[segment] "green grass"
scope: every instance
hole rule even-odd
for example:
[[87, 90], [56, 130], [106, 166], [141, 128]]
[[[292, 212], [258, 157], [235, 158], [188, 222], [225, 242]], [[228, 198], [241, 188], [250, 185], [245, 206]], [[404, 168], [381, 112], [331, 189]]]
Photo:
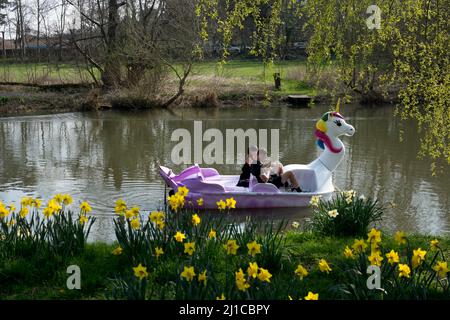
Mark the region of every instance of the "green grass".
[[88, 72], [81, 66], [80, 68], [75, 65], [65, 63], [61, 64], [33, 63], [0, 63], [0, 82], [7, 82], [36, 83], [40, 84], [45, 83], [76, 83], [92, 81], [92, 80]]
[[[283, 96], [291, 94], [300, 94], [315, 95], [316, 91], [304, 80], [306, 67], [306, 60], [288, 61], [283, 61], [268, 65], [256, 60], [230, 60], [219, 70], [217, 61], [207, 61], [195, 63], [187, 85], [187, 91], [194, 92], [212, 87], [213, 79], [221, 79], [218, 89], [221, 96], [230, 98], [234, 95], [239, 98], [243, 95], [263, 95], [267, 89], [274, 96]], [[68, 83], [91, 82], [92, 80], [89, 74], [83, 67], [65, 63], [61, 64], [33, 63], [4, 63], [0, 62], [0, 82], [39, 83]], [[281, 74], [281, 90], [274, 90], [274, 79], [272, 75], [276, 72]], [[175, 81], [175, 75], [171, 74], [169, 78], [171, 82]]]
[[[196, 63], [193, 69], [193, 76], [201, 76], [208, 77], [217, 76], [222, 77], [233, 84], [236, 90], [251, 86], [263, 86], [271, 90], [273, 95], [277, 96], [293, 94], [300, 94], [315, 95], [316, 91], [303, 79], [306, 71], [306, 60], [287, 61], [283, 61], [272, 64], [265, 65], [261, 62], [256, 60], [230, 60], [220, 68], [218, 63], [213, 61]], [[280, 73], [281, 79], [281, 90], [275, 91], [273, 74]], [[192, 83], [201, 84], [203, 81], [195, 82], [195, 79]]]
[[[20, 259], [0, 261], [0, 300], [9, 299], [104, 299], [110, 277], [127, 267], [124, 257], [113, 256], [111, 252], [116, 245], [101, 243], [92, 243], [87, 245], [83, 253], [71, 259], [64, 265], [44, 265], [41, 261]], [[287, 236], [287, 246], [290, 253], [290, 259], [285, 262], [277, 280], [288, 283], [294, 279], [292, 272], [299, 262], [310, 270], [310, 274], [303, 280], [303, 286], [308, 290], [319, 293], [321, 299], [333, 298], [332, 292], [327, 289], [338, 283], [342, 276], [338, 271], [326, 275], [317, 271], [317, 261], [322, 258], [326, 259], [332, 267], [344, 261], [342, 253], [345, 246], [353, 244], [353, 238], [339, 237], [325, 237], [311, 233], [288, 231]], [[66, 271], [67, 266], [73, 264], [80, 266], [81, 270], [81, 290], [67, 290], [66, 285], [67, 276]], [[429, 242], [436, 237], [420, 235], [407, 235], [412, 247], [421, 247], [428, 250]], [[450, 237], [438, 237], [448, 260], [450, 253]], [[393, 237], [383, 234], [383, 246], [388, 247], [395, 247]], [[303, 292], [292, 292], [290, 296], [294, 299], [303, 298]]]

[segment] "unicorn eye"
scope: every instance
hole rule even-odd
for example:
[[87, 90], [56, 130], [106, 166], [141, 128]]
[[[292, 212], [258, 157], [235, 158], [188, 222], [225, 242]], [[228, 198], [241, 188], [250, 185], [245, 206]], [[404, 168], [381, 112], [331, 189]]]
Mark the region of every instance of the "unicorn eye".
[[340, 120], [335, 120], [337, 121], [333, 121], [337, 124], [336, 125], [340, 127], [342, 124]]

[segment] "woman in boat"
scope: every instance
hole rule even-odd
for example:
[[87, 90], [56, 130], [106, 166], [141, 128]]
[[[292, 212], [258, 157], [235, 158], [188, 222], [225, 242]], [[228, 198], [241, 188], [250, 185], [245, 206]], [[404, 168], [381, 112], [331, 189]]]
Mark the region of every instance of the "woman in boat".
[[251, 171], [251, 165], [257, 161], [258, 146], [253, 145], [248, 148], [246, 157], [245, 162], [242, 168], [242, 172], [239, 179], [237, 186], [245, 187], [249, 187], [249, 183]]
[[290, 171], [284, 172], [283, 166], [280, 162], [276, 162], [272, 163], [267, 157], [267, 151], [262, 148], [258, 150], [258, 159], [257, 163], [251, 166], [252, 171], [251, 172], [257, 179], [259, 183], [273, 183], [278, 189], [282, 186], [288, 187], [288, 180], [290, 183], [291, 191], [302, 192], [298, 182], [293, 172]]

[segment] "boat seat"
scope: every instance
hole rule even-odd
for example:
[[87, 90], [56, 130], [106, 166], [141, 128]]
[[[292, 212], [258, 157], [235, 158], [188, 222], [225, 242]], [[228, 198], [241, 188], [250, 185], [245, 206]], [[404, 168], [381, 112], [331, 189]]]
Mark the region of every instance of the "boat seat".
[[310, 165], [296, 164], [288, 165], [284, 167], [285, 171], [292, 171], [295, 175], [298, 181], [301, 188], [304, 192], [315, 192], [321, 188], [325, 182], [329, 179], [331, 175], [330, 171], [325, 169], [319, 168], [314, 169]]
[[250, 178], [249, 185], [249, 191], [251, 192], [270, 193], [280, 193], [281, 191], [274, 185], [270, 183], [259, 183], [256, 178], [252, 173]]

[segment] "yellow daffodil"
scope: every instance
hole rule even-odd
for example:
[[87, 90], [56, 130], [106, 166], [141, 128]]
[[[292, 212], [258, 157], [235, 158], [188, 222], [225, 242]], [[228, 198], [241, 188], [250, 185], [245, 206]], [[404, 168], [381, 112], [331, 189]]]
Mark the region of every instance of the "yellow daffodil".
[[33, 202], [33, 199], [30, 197], [25, 197], [21, 199], [21, 206], [31, 206]]
[[51, 215], [52, 217], [54, 212], [50, 207], [46, 207], [45, 209], [44, 207], [43, 214], [47, 219], [51, 217]]
[[164, 220], [160, 220], [156, 222], [156, 226], [161, 230], [163, 230], [165, 226], [165, 222]]
[[208, 237], [210, 239], [216, 238], [217, 235], [215, 230], [211, 229], [209, 232]]
[[257, 277], [259, 268], [257, 263], [255, 262], [251, 263], [250, 261], [249, 266], [247, 269], [247, 273], [250, 278], [255, 278]]
[[149, 218], [152, 223], [158, 224], [158, 222], [164, 222], [165, 220], [165, 216], [164, 212], [160, 211], [154, 211], [150, 213]]
[[148, 277], [147, 267], [142, 266], [142, 264], [137, 265], [139, 266], [133, 268], [134, 272], [134, 275], [141, 280]]
[[236, 280], [241, 280], [245, 279], [245, 275], [241, 267], [238, 272], [235, 272], [235, 276]]
[[184, 204], [185, 204], [185, 200], [184, 196], [181, 195], [177, 193], [173, 195], [168, 197], [169, 204], [172, 210], [176, 212], [181, 208], [183, 208]]
[[177, 232], [174, 237], [177, 242], [183, 242], [186, 238], [185, 234], [178, 231]]
[[16, 211], [16, 208], [14, 204], [10, 204], [9, 209], [9, 210], [11, 213]]
[[198, 206], [203, 206], [204, 202], [203, 198], [199, 198], [201, 199], [197, 199], [197, 202]]
[[263, 268], [259, 268], [258, 279], [263, 282], [269, 282], [270, 284], [270, 279], [272, 276], [272, 275], [268, 270]]
[[186, 253], [191, 256], [192, 256], [195, 251], [195, 242], [188, 242], [184, 244], [184, 253]]
[[117, 256], [122, 254], [123, 250], [124, 249], [120, 246], [116, 247], [112, 252], [112, 254]]
[[410, 278], [410, 275], [411, 271], [408, 265], [404, 264], [399, 264], [398, 267], [399, 275], [400, 279], [402, 277]]
[[203, 283], [206, 287], [207, 278], [206, 273], [207, 271], [206, 270], [204, 271], [198, 275], [198, 282], [201, 282], [199, 283], [203, 282]]
[[372, 252], [368, 259], [371, 264], [371, 265], [375, 265], [381, 267], [382, 261], [384, 259], [380, 254], [378, 251], [374, 251], [376, 252]]
[[296, 267], [295, 274], [301, 279], [299, 280], [303, 280], [308, 274], [308, 271], [300, 264]]
[[157, 260], [162, 254], [163, 256], [164, 252], [162, 248], [160, 247], [156, 247], [155, 249], [155, 253]]
[[10, 213], [10, 211], [2, 204], [0, 204], [0, 218], [2, 218], [3, 219], [8, 217]]
[[352, 249], [350, 249], [347, 245], [345, 249], [344, 248], [344, 253], [343, 253], [345, 257], [351, 259], [355, 257], [353, 252]]
[[187, 187], [183, 186], [181, 187], [179, 187], [177, 191], [178, 194], [184, 197], [186, 197], [188, 195], [189, 191]]
[[219, 210], [225, 210], [227, 205], [226, 202], [225, 202], [221, 199], [220, 201], [216, 202], [217, 206]]
[[120, 215], [124, 215], [123, 214], [127, 209], [127, 205], [125, 201], [121, 199], [118, 199], [115, 204], [115, 212]]
[[80, 208], [83, 212], [88, 213], [92, 211], [92, 209], [88, 203], [88, 202], [85, 201], [81, 203]]
[[386, 254], [386, 256], [388, 259], [388, 263], [392, 265], [396, 264], [394, 263], [399, 263], [399, 257], [398, 253], [393, 250], [390, 251], [390, 252]]
[[236, 208], [236, 200], [233, 198], [230, 198], [226, 199], [226, 205], [228, 209], [232, 209]]
[[53, 200], [59, 204], [62, 204], [63, 202], [63, 198], [65, 197], [61, 194], [56, 194], [55, 196], [54, 194]]
[[433, 267], [433, 270], [437, 272], [440, 279], [446, 278], [448, 272], [449, 274], [450, 270], [448, 267], [447, 262], [441, 262], [443, 261], [439, 262]]
[[51, 200], [50, 200], [47, 206], [49, 208], [53, 211], [54, 214], [60, 212], [58, 211], [62, 210], [62, 206], [56, 201], [53, 199]]
[[246, 291], [250, 286], [251, 285], [247, 283], [244, 273], [241, 268], [240, 268], [238, 272], [235, 272], [235, 280], [237, 288], [241, 291]]
[[307, 296], [304, 297], [305, 300], [318, 300], [319, 298], [319, 294], [317, 294], [319, 293], [315, 294], [310, 291], [309, 291]]
[[221, 296], [218, 296], [217, 295], [216, 300], [220, 301], [218, 300], [226, 300], [225, 296], [222, 292]]
[[332, 271], [332, 270], [329, 265], [325, 259], [321, 259], [319, 262], [319, 268], [321, 272], [326, 272], [327, 274]]
[[439, 240], [435, 239], [433, 240], [431, 240], [430, 245], [430, 247], [431, 251], [435, 251], [439, 249]]
[[254, 256], [261, 253], [261, 245], [259, 244], [255, 241], [254, 241], [247, 244], [248, 252], [249, 255]]
[[394, 238], [395, 242], [399, 245], [407, 244], [406, 243], [407, 239], [405, 233], [402, 231], [397, 231]]
[[68, 206], [73, 203], [73, 199], [72, 198], [69, 194], [65, 194], [63, 195], [62, 196], [62, 203], [66, 206]]
[[140, 228], [140, 222], [139, 218], [135, 218], [131, 220], [130, 224], [132, 228], [136, 230]]
[[357, 253], [360, 253], [365, 251], [367, 247], [367, 245], [363, 239], [355, 239], [354, 244], [352, 246], [353, 250]]
[[237, 250], [239, 247], [236, 242], [236, 240], [228, 240], [226, 244], [224, 245], [223, 246], [227, 252], [228, 255], [236, 255], [237, 251]]
[[29, 211], [28, 207], [22, 207], [19, 213], [19, 214], [21, 218], [25, 218], [29, 213]]
[[133, 214], [136, 218], [139, 214], [140, 210], [140, 209], [139, 207], [135, 206], [130, 209], [130, 210]]
[[381, 242], [381, 231], [379, 231], [374, 228], [372, 228], [370, 232], [368, 234], [368, 242], [373, 244], [374, 242], [375, 244]]
[[309, 202], [312, 207], [316, 207], [316, 209], [319, 205], [320, 201], [320, 196], [312, 196], [310, 202]]
[[185, 279], [189, 282], [191, 282], [195, 276], [196, 275], [195, 272], [194, 267], [186, 267], [185, 265], [183, 272], [181, 273], [181, 277]]
[[413, 250], [412, 264], [413, 268], [415, 268], [419, 266], [425, 259], [426, 251], [421, 249], [422, 248], [417, 248], [419, 249]]
[[125, 218], [128, 219], [133, 219], [135, 216], [134, 212], [130, 210], [126, 210], [125, 213]]
[[82, 226], [83, 225], [88, 222], [88, 218], [84, 215], [81, 215], [79, 218], [79, 222]]
[[35, 207], [36, 208], [40, 208], [42, 204], [42, 201], [40, 199], [36, 198], [34, 200], [33, 198], [31, 205]]
[[199, 214], [196, 214], [192, 215], [192, 222], [194, 226], [196, 226], [200, 224], [201, 222], [201, 218], [197, 215]]
[[328, 216], [333, 217], [331, 218], [336, 218], [339, 214], [337, 210], [338, 209], [333, 209], [335, 210], [328, 211]]

